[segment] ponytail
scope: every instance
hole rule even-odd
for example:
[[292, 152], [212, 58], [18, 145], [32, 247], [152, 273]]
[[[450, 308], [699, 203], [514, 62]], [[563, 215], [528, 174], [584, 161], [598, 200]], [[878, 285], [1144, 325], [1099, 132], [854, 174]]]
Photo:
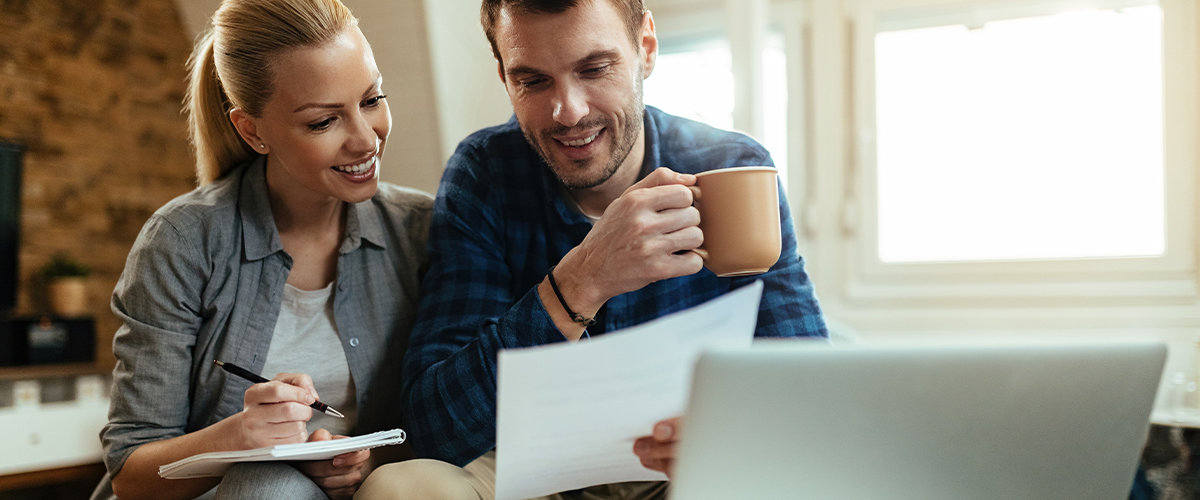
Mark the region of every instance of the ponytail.
[[215, 181], [237, 166], [256, 158], [258, 153], [242, 139], [229, 118], [229, 113], [235, 106], [256, 117], [260, 116], [273, 90], [271, 63], [276, 54], [292, 48], [319, 46], [358, 24], [357, 20], [339, 0], [223, 0], [213, 17], [209, 30], [199, 39], [189, 60], [189, 84], [184, 104], [189, 124], [189, 133], [196, 156], [197, 181], [201, 186]]
[[185, 109], [188, 115], [189, 133], [196, 157], [196, 172], [198, 185], [205, 185], [218, 179], [235, 166], [253, 158], [257, 155], [240, 137], [229, 118], [230, 102], [223, 88], [215, 66], [213, 30], [209, 30], [203, 35], [189, 61], [190, 71], [189, 86], [185, 100]]

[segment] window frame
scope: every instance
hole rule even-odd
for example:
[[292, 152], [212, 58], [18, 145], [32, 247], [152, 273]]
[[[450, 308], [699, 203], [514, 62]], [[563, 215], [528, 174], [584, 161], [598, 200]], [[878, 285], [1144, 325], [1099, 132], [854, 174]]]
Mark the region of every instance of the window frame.
[[[1080, 2], [1028, 0], [1008, 1], [1000, 4], [992, 0], [863, 0], [856, 2], [849, 17], [852, 101], [853, 113], [846, 173], [848, 189], [841, 208], [848, 252], [842, 263], [845, 268], [845, 300], [851, 304], [936, 309], [1004, 304], [1014, 306], [1082, 305], [1104, 307], [1131, 305], [1195, 304], [1200, 295], [1197, 279], [1195, 195], [1196, 133], [1196, 7], [1185, 0], [1162, 0], [1164, 27], [1164, 164], [1166, 232], [1166, 252], [1160, 257], [1065, 259], [1048, 260], [887, 263], [878, 258], [878, 214], [874, 132], [874, 36], [880, 28], [906, 28], [943, 24], [964, 7], [972, 8], [979, 21], [1042, 15], [1064, 6], [1080, 6]], [[1097, 7], [1115, 7], [1151, 3], [1143, 0], [1088, 0]], [[929, 22], [912, 21], [923, 16]]]
[[[744, 59], [755, 44], [746, 40], [756, 37], [756, 30], [768, 30], [780, 35], [786, 59], [787, 91], [786, 158], [775, 157], [776, 163], [786, 163], [787, 172], [780, 176], [795, 216], [817, 212], [814, 206], [810, 211], [802, 208], [816, 200], [817, 173], [812, 166], [816, 164], [811, 146], [814, 138], [811, 128], [813, 107], [811, 53], [810, 0], [656, 0], [646, 4], [652, 11], [657, 25], [661, 51], [665, 42], [678, 47], [716, 36], [724, 36], [730, 45], [735, 71], [749, 66]], [[766, 99], [763, 86], [755, 84], [749, 92], [734, 92], [734, 128], [756, 136], [764, 135], [755, 129], [757, 121], [753, 113], [739, 113], [738, 108], [761, 106]], [[815, 234], [814, 220], [810, 219], [796, 219], [796, 228], [802, 255], [808, 250], [809, 236]], [[735, 75], [735, 85], [744, 85], [745, 78]], [[757, 54], [758, 61], [762, 61], [762, 54]]]
[[1043, 6], [1075, 6], [1088, 2], [1099, 7], [1144, 4], [1154, 0], [750, 0], [768, 3], [769, 20], [730, 14], [742, 6], [742, 0], [656, 0], [651, 6], [661, 31], [679, 28], [680, 19], [690, 19], [689, 29], [721, 30], [738, 37], [767, 24], [783, 33], [788, 67], [788, 197], [792, 207], [800, 251], [829, 321], [852, 334], [875, 341], [920, 338], [986, 338], [1020, 333], [1037, 336], [1047, 332], [1157, 332], [1167, 338], [1192, 338], [1200, 323], [1199, 249], [1195, 201], [1200, 193], [1196, 174], [1198, 126], [1198, 56], [1200, 9], [1189, 0], [1162, 0], [1164, 28], [1164, 141], [1166, 253], [1163, 257], [992, 262], [884, 263], [878, 259], [871, 131], [874, 89], [870, 84], [875, 30], [879, 13], [946, 15], [966, 5], [989, 7], [992, 18], [1035, 16], [1047, 12]]

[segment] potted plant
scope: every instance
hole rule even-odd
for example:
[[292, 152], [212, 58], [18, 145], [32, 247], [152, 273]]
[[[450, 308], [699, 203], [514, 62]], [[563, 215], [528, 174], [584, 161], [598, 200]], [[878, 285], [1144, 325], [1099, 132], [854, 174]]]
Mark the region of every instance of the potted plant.
[[64, 253], [56, 253], [40, 270], [40, 275], [46, 287], [46, 295], [51, 312], [55, 315], [65, 317], [73, 317], [82, 316], [88, 314], [86, 278], [91, 274], [91, 268]]

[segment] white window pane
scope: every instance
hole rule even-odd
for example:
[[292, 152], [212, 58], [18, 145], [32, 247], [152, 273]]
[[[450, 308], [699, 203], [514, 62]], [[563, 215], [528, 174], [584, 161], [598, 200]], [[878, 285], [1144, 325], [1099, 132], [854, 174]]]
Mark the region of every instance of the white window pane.
[[[644, 102], [669, 113], [702, 122], [721, 129], [733, 130], [734, 83], [730, 45], [724, 37], [713, 37], [701, 42], [692, 42], [682, 47], [673, 47], [668, 39], [660, 40], [662, 47], [651, 77], [644, 81]], [[785, 186], [787, 181], [787, 67], [782, 34], [772, 33], [768, 38], [767, 47], [763, 54], [764, 76], [760, 90], [763, 94], [765, 127], [763, 137], [757, 138], [770, 152]]]
[[644, 101], [668, 113], [702, 122], [715, 127], [728, 130], [732, 129], [734, 99], [732, 65], [729, 43], [723, 39], [715, 39], [689, 50], [659, 53], [653, 74], [644, 81]]
[[767, 47], [763, 54], [764, 72], [764, 80], [761, 85], [764, 98], [764, 136], [761, 141], [771, 154], [778, 170], [781, 182], [787, 187], [788, 163], [788, 109], [787, 53], [785, 53], [783, 36], [774, 32], [768, 39]]
[[879, 33], [875, 42], [879, 229], [879, 257], [887, 262], [1081, 258], [1161, 255], [1166, 250], [1162, 145], [1162, 20], [1159, 6], [1110, 11], [1093, 11], [993, 22], [980, 29], [952, 26]]

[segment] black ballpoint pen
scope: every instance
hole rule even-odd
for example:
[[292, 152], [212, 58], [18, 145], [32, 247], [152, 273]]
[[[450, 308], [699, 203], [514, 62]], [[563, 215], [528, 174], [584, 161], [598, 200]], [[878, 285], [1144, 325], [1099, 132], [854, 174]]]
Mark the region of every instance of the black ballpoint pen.
[[[262, 383], [269, 382], [269, 380], [259, 375], [253, 373], [239, 366], [218, 360], [214, 360], [214, 363], [226, 371], [254, 383]], [[314, 401], [310, 407], [328, 415], [344, 419], [344, 415], [339, 412], [335, 409], [320, 401]]]

